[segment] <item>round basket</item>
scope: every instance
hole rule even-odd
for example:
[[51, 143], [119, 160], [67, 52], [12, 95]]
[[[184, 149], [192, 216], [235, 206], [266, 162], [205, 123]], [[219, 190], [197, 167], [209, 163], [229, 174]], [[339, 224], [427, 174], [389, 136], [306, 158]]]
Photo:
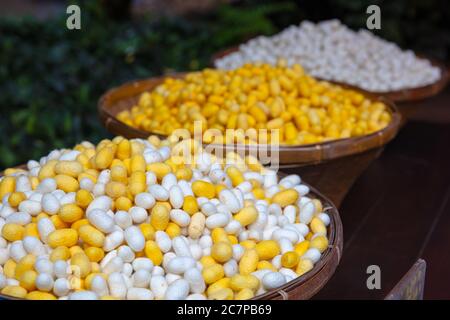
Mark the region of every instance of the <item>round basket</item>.
[[[380, 153], [383, 147], [396, 136], [403, 119], [394, 104], [385, 98], [362, 92], [365, 96], [384, 103], [388, 106], [392, 116], [392, 120], [387, 127], [377, 132], [364, 136], [337, 140], [316, 144], [293, 146], [279, 146], [277, 150], [279, 162], [275, 164], [281, 168], [299, 168], [301, 174], [307, 182], [315, 186], [320, 190], [327, 190], [323, 193], [339, 207], [343, 198], [355, 180]], [[151, 90], [163, 82], [164, 77], [154, 78], [129, 82], [108, 91], [101, 97], [98, 103], [99, 117], [107, 130], [116, 135], [120, 135], [129, 138], [146, 138], [152, 133], [131, 127], [117, 119], [117, 114], [122, 111], [131, 108], [136, 104], [141, 93]], [[225, 151], [235, 151], [246, 154], [253, 154], [260, 152], [271, 155], [271, 148], [266, 146], [227, 145], [229, 146], [215, 146], [214, 150]], [[182, 74], [175, 74], [170, 77], [182, 77]], [[321, 174], [326, 171], [326, 175]]]
[[[322, 143], [293, 146], [280, 146], [277, 148], [279, 153], [279, 164], [283, 166], [296, 166], [306, 164], [317, 163], [363, 152], [374, 148], [381, 147], [395, 137], [399, 128], [401, 121], [401, 116], [393, 103], [382, 97], [377, 97], [367, 93], [362, 93], [372, 99], [380, 101], [387, 105], [392, 116], [392, 120], [387, 127], [379, 131], [365, 136], [334, 140]], [[98, 110], [100, 118], [107, 130], [114, 134], [123, 136], [127, 138], [146, 138], [153, 133], [161, 137], [161, 134], [149, 132], [132, 127], [118, 120], [116, 115], [124, 110], [130, 109], [136, 104], [141, 93], [150, 91], [163, 82], [164, 77], [158, 77], [145, 80], [133, 81], [112, 89], [105, 93], [100, 99], [98, 105]], [[235, 150], [249, 152], [256, 149], [270, 152], [270, 146], [225, 145], [216, 147], [223, 148], [228, 151]], [[183, 77], [182, 73], [170, 77]]]
[[[437, 60], [418, 55], [420, 57], [429, 60], [432, 65], [439, 68], [441, 72], [441, 78], [434, 83], [419, 87], [386, 92], [371, 92], [339, 82], [329, 81], [334, 83], [352, 88], [377, 96], [383, 96], [388, 99], [397, 103], [410, 102], [420, 100], [434, 96], [441, 92], [447, 85], [450, 77], [449, 72], [449, 68], [443, 63]], [[239, 50], [238, 46], [234, 47], [228, 48], [214, 54], [211, 58], [210, 65], [215, 66], [215, 61]], [[330, 81], [325, 79], [323, 80]]]
[[[322, 203], [327, 213], [330, 217], [330, 223], [328, 227], [328, 232], [329, 246], [323, 253], [320, 260], [314, 266], [312, 270], [278, 288], [253, 298], [253, 300], [304, 300], [310, 298], [320, 291], [333, 275], [340, 261], [343, 249], [343, 227], [338, 210], [334, 204], [325, 196], [320, 193], [314, 188], [305, 183], [310, 189], [309, 196], [314, 199], [319, 199]], [[17, 300], [18, 298], [0, 294], [0, 300], [4, 299], [11, 300]], [[25, 164], [17, 167], [18, 168], [26, 169]], [[280, 177], [285, 176], [284, 173], [279, 172]], [[3, 172], [1, 172], [0, 177], [3, 177]]]
[[343, 248], [343, 227], [338, 210], [334, 204], [326, 197], [320, 193], [314, 188], [310, 186], [311, 190], [310, 195], [314, 198], [321, 200], [331, 219], [328, 229], [329, 245], [327, 250], [322, 255], [320, 260], [316, 263], [311, 271], [293, 280], [278, 288], [255, 297], [253, 300], [305, 300], [311, 298], [322, 289], [334, 273], [340, 261]]

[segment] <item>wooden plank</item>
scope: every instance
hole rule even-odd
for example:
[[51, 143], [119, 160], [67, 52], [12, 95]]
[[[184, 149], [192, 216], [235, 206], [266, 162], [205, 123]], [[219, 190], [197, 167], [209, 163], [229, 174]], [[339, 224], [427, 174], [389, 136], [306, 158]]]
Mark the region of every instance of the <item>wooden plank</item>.
[[406, 274], [400, 281], [391, 291], [385, 299], [388, 300], [423, 300], [426, 269], [426, 262], [420, 258]]
[[434, 230], [430, 235], [429, 239], [424, 245], [423, 252], [419, 255], [427, 261], [430, 261], [425, 283], [425, 299], [450, 299], [450, 276], [448, 276], [448, 270], [450, 270], [450, 252], [448, 248], [450, 248], [450, 236], [449, 232], [450, 222], [450, 186], [447, 190], [447, 194], [442, 206], [440, 219], [436, 221]]
[[[448, 198], [447, 191], [450, 184], [450, 167], [447, 162], [450, 157], [450, 149], [442, 146], [450, 146], [450, 126], [414, 122], [407, 125], [396, 139], [386, 149], [383, 155], [371, 165], [356, 183], [345, 200], [340, 210], [344, 228], [344, 246], [343, 257], [335, 275], [315, 299], [383, 299], [405, 274], [419, 257], [428, 238], [433, 249], [439, 241], [443, 243], [433, 254], [428, 250], [424, 256], [430, 267], [430, 274], [427, 279], [426, 288], [440, 288], [439, 292], [448, 292], [449, 286], [439, 284], [439, 277], [432, 272], [441, 261], [438, 259], [445, 259], [444, 265], [450, 264], [450, 257], [438, 253], [448, 249], [450, 237], [444, 230], [449, 227], [450, 221], [438, 224], [440, 235], [434, 235], [433, 226], [443, 217], [450, 218], [440, 213], [444, 210], [441, 204]], [[366, 270], [369, 265], [378, 265], [381, 270], [381, 290], [369, 290], [366, 285], [367, 276]]]

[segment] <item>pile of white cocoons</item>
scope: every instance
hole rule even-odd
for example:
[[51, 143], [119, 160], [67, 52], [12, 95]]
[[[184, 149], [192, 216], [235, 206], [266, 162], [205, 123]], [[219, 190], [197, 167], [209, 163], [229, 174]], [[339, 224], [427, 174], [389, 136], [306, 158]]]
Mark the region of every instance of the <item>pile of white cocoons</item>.
[[371, 92], [387, 92], [419, 87], [434, 83], [440, 79], [441, 75], [440, 69], [432, 65], [429, 60], [419, 58], [410, 50], [404, 51], [395, 44], [376, 36], [368, 30], [353, 31], [336, 19], [315, 24], [309, 21], [304, 21], [298, 26], [291, 26], [280, 33], [270, 37], [262, 36], [255, 38], [240, 46], [238, 51], [229, 54], [215, 61], [215, 66], [220, 69], [234, 69], [246, 63], [262, 62], [275, 64], [281, 59], [285, 60], [288, 65], [299, 64], [312, 76], [326, 80], [340, 82], [356, 86]]
[[[93, 300], [97, 299], [160, 300], [246, 300], [274, 290], [311, 271], [333, 244], [328, 238], [333, 216], [326, 212], [331, 207], [316, 197], [298, 175], [292, 174], [279, 179], [277, 172], [236, 153], [229, 152], [224, 159], [205, 151], [197, 140], [163, 140], [151, 135], [147, 140], [118, 138], [102, 140], [97, 146], [85, 141], [71, 149], [54, 150], [38, 161], [30, 160], [25, 168], [7, 168], [0, 179], [0, 296], [37, 300]], [[179, 154], [184, 148], [186, 157]]]

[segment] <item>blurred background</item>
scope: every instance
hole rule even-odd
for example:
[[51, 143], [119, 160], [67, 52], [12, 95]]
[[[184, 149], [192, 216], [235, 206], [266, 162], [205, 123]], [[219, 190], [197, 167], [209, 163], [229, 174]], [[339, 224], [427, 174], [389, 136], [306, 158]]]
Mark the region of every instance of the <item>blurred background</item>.
[[[354, 29], [365, 28], [367, 16], [366, 9], [371, 3], [381, 6], [382, 29], [375, 31], [377, 35], [420, 53], [449, 62], [450, 36], [450, 13], [447, 0], [397, 0], [393, 1], [361, 0], [284, 1], [182, 0], [103, 0], [77, 1], [47, 0], [0, 0], [0, 169], [23, 163], [29, 159], [37, 159], [55, 148], [69, 147], [85, 139], [95, 142], [110, 136], [98, 121], [96, 108], [97, 100], [107, 89], [133, 79], [148, 77], [174, 71], [196, 70], [209, 66], [211, 55], [219, 50], [235, 45], [260, 34], [271, 35], [292, 24], [298, 24], [305, 19], [315, 21], [337, 18]], [[69, 4], [78, 4], [81, 9], [81, 30], [67, 30], [66, 25], [66, 9]]]

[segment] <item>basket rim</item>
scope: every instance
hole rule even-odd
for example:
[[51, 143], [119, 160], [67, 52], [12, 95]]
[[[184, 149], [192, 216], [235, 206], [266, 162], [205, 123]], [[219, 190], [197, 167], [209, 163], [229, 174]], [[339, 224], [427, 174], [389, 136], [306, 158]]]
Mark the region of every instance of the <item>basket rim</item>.
[[[280, 145], [275, 148], [280, 153], [292, 153], [294, 157], [289, 157], [287, 161], [280, 161], [280, 164], [306, 164], [334, 159], [359, 153], [383, 146], [393, 139], [397, 134], [402, 124], [403, 118], [395, 104], [389, 99], [383, 96], [378, 96], [344, 84], [337, 84], [342, 87], [357, 91], [373, 101], [378, 101], [384, 103], [389, 109], [392, 118], [388, 125], [384, 128], [375, 132], [361, 136], [332, 140], [318, 143], [298, 145]], [[131, 98], [139, 96], [142, 93], [152, 89], [162, 82], [166, 77], [179, 78], [184, 77], [184, 73], [176, 73], [166, 76], [162, 76], [130, 81], [118, 86], [112, 88], [105, 92], [100, 98], [97, 105], [99, 116], [106, 129], [115, 134], [120, 134], [128, 138], [136, 137], [145, 138], [151, 135], [156, 135], [160, 137], [166, 137], [168, 136], [157, 132], [150, 132], [132, 127], [117, 119], [116, 114], [109, 109], [116, 103], [126, 98]], [[227, 150], [231, 149], [239, 151], [268, 150], [275, 147], [271, 145], [251, 145], [233, 144], [228, 145], [208, 144], [203, 144], [218, 149], [223, 148]], [[296, 153], [309, 154], [309, 157], [302, 158], [298, 158]], [[132, 90], [134, 94], [123, 94], [128, 90]], [[112, 124], [120, 129], [111, 129]], [[126, 108], [130, 110], [131, 106]]]
[[[441, 78], [433, 83], [416, 87], [402, 89], [398, 90], [382, 92], [370, 91], [361, 88], [355, 85], [352, 85], [342, 82], [318, 78], [317, 79], [334, 83], [339, 85], [344, 86], [378, 96], [383, 96], [397, 103], [411, 102], [431, 97], [442, 91], [447, 85], [450, 79], [450, 66], [440, 60], [421, 54], [415, 54], [417, 57], [428, 60], [432, 66], [440, 68], [441, 74]], [[240, 45], [236, 45], [218, 51], [211, 56], [210, 63], [215, 69], [215, 61], [239, 50]]]
[[[284, 300], [284, 295], [279, 291], [284, 291], [284, 294], [289, 294], [289, 292], [313, 278], [317, 275], [330, 263], [333, 256], [333, 250], [337, 250], [338, 257], [337, 264], [333, 268], [332, 272], [327, 277], [327, 281], [331, 278], [339, 263], [343, 252], [343, 227], [339, 212], [335, 205], [324, 195], [310, 185], [302, 181], [302, 184], [307, 185], [310, 189], [309, 195], [313, 195], [315, 199], [320, 199], [325, 208], [327, 208], [326, 212], [331, 218], [328, 228], [329, 232], [328, 236], [329, 242], [328, 248], [323, 252], [320, 259], [311, 270], [303, 275], [296, 278], [277, 288], [260, 295], [254, 297], [252, 300], [261, 300], [275, 298], [280, 295]], [[321, 289], [322, 289], [326, 282], [316, 287], [314, 292], [310, 292], [309, 298], [316, 294]], [[279, 172], [280, 177], [287, 174]]]
[[[343, 227], [339, 212], [337, 208], [331, 200], [312, 186], [302, 180], [301, 183], [309, 187], [310, 189], [308, 195], [314, 199], [319, 199], [322, 203], [324, 210], [330, 217], [330, 223], [327, 228], [329, 233], [327, 234], [329, 242], [328, 248], [322, 253], [320, 260], [316, 263], [312, 269], [303, 275], [296, 278], [277, 288], [254, 297], [249, 300], [271, 300], [277, 298], [277, 296], [284, 298], [289, 295], [290, 292], [299, 286], [306, 283], [320, 273], [324, 268], [330, 264], [333, 257], [333, 251], [337, 250], [337, 260], [336, 264], [331, 266], [332, 267], [331, 271], [327, 276], [325, 282], [320, 283], [306, 295], [308, 299], [316, 294], [326, 283], [333, 275], [340, 261], [343, 250]], [[2, 294], [0, 292], [0, 299], [15, 300], [27, 300], [24, 298], [19, 298]], [[277, 174], [279, 178], [289, 175], [278, 170]], [[27, 170], [25, 163], [14, 168], [18, 168]], [[4, 176], [4, 170], [0, 174], [0, 178]]]

